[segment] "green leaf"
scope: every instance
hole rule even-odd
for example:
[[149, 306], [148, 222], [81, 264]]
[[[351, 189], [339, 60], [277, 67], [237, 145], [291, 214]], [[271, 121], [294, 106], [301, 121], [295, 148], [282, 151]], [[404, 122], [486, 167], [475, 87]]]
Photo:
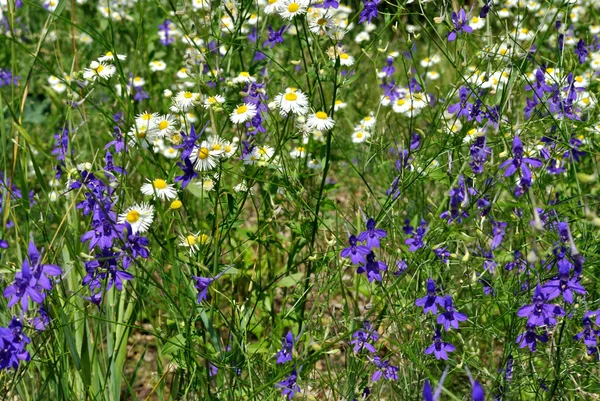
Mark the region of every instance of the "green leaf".
[[277, 286], [278, 287], [285, 287], [285, 288], [294, 286], [298, 284], [302, 278], [304, 274], [302, 272], [298, 272], [285, 277], [278, 281]]
[[167, 355], [175, 353], [185, 348], [186, 343], [184, 334], [182, 333], [169, 339], [166, 343], [162, 350], [163, 354]]

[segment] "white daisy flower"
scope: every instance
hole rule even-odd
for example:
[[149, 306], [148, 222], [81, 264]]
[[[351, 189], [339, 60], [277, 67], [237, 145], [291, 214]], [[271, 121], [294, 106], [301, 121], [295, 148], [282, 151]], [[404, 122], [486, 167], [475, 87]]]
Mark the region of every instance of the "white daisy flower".
[[277, 10], [278, 4], [278, 0], [267, 0], [268, 4], [264, 7], [264, 10], [265, 14], [269, 15], [270, 14], [274, 14]]
[[170, 146], [168, 147], [163, 147], [162, 151], [162, 155], [166, 158], [171, 159], [176, 159], [179, 155], [178, 149], [173, 148], [175, 147]]
[[204, 177], [196, 184], [201, 187], [204, 191], [209, 192], [213, 190], [215, 186], [215, 183], [212, 178], [208, 177]]
[[260, 166], [265, 166], [273, 158], [274, 154], [274, 149], [271, 147], [266, 145], [264, 146], [256, 147], [248, 154], [243, 158], [244, 164], [257, 164]]
[[154, 60], [149, 63], [149, 67], [152, 72], [162, 71], [166, 69], [167, 67], [166, 63], [164, 61], [160, 60]]
[[154, 128], [156, 124], [156, 119], [159, 118], [159, 114], [155, 112], [156, 113], [150, 113], [146, 111], [145, 112], [138, 115], [137, 115], [135, 120], [136, 126], [147, 126], [149, 130]]
[[61, 82], [51, 86], [52, 89], [59, 94], [64, 92], [67, 88], [67, 86]]
[[585, 75], [579, 75], [574, 77], [573, 80], [574, 87], [579, 88], [587, 88], [589, 85], [589, 78], [587, 74]]
[[141, 87], [145, 85], [145, 80], [141, 77], [137, 76], [135, 77], [134, 77], [132, 81], [132, 85], [135, 87]]
[[428, 71], [426, 74], [426, 78], [429, 80], [436, 80], [440, 78], [440, 74], [438, 72], [434, 71]]
[[364, 31], [362, 32], [360, 32], [357, 36], [356, 34], [355, 41], [357, 43], [361, 43], [370, 40], [370, 36], [368, 32]]
[[181, 91], [177, 93], [174, 99], [174, 103], [180, 111], [184, 111], [184, 112], [197, 105], [200, 99], [200, 93], [195, 93], [188, 91]]
[[204, 108], [208, 109], [209, 108], [213, 106], [217, 106], [222, 104], [226, 101], [225, 97], [222, 96], [217, 94], [218, 95], [211, 96], [206, 98], [203, 103]]
[[244, 84], [251, 83], [256, 81], [256, 78], [252, 77], [249, 73], [250, 72], [241, 71], [238, 76], [231, 81], [235, 84]]
[[123, 213], [120, 214], [117, 222], [120, 224], [124, 224], [126, 222], [130, 224], [132, 228], [133, 234], [142, 233], [147, 231], [153, 221], [154, 207], [146, 203], [142, 203], [140, 204], [134, 204], [126, 209]]
[[[115, 59], [115, 55], [111, 52], [110, 51], [105, 54], [105, 55], [98, 58], [98, 61], [101, 62], [113, 62]], [[117, 53], [116, 58], [121, 61], [127, 60], [126, 59], [126, 55], [118, 54]]]
[[344, 53], [339, 54], [340, 64], [340, 65], [345, 66], [351, 66], [353, 65], [355, 60], [354, 57], [344, 52]]
[[375, 117], [371, 114], [361, 120], [359, 124], [367, 129], [370, 129], [374, 127], [376, 123], [376, 121]]
[[183, 235], [179, 235], [180, 241], [179, 245], [184, 247], [189, 248], [189, 252], [191, 256], [199, 250], [199, 233], [195, 234], [192, 233], [185, 236]]
[[309, 128], [318, 130], [323, 131], [331, 129], [335, 125], [335, 121], [324, 112], [319, 110], [318, 112], [311, 114], [307, 119], [306, 123]]
[[485, 19], [483, 19], [478, 16], [475, 16], [471, 18], [468, 25], [474, 30], [478, 30], [484, 27], [485, 25]]
[[309, 0], [278, 0], [277, 5], [277, 11], [281, 17], [285, 19], [292, 20], [295, 16], [305, 14], [307, 11], [309, 4]]
[[87, 80], [94, 81], [99, 78], [108, 79], [114, 75], [117, 69], [112, 65], [108, 65], [94, 61], [90, 63], [90, 68], [85, 68], [83, 74], [83, 78]]
[[195, 10], [210, 10], [211, 8], [211, 1], [209, 0], [192, 0], [192, 8]]
[[228, 158], [232, 157], [236, 152], [238, 147], [238, 138], [234, 138], [234, 141], [230, 142], [230, 141], [223, 140], [223, 148], [224, 154], [223, 152], [223, 157]]
[[322, 164], [321, 163], [318, 159], [310, 157], [312, 155], [309, 155], [309, 160], [307, 162], [307, 167], [311, 169], [317, 170], [322, 168]]
[[357, 131], [354, 131], [352, 135], [352, 142], [355, 143], [362, 143], [366, 141], [370, 135], [369, 133], [361, 130]]
[[250, 103], [244, 103], [238, 106], [237, 106], [235, 110], [230, 114], [230, 119], [234, 124], [238, 124], [246, 122], [252, 119], [257, 113], [257, 109], [255, 105]]
[[302, 146], [296, 146], [290, 153], [290, 157], [294, 159], [301, 158], [303, 158], [306, 154], [306, 148]]
[[156, 199], [175, 199], [177, 195], [176, 191], [173, 184], [168, 184], [165, 180], [161, 179], [155, 179], [152, 181], [148, 180], [147, 184], [143, 184], [141, 188], [141, 192], [145, 195], [152, 196]]
[[190, 155], [190, 160], [194, 165], [194, 169], [198, 171], [207, 171], [213, 169], [216, 165], [215, 154], [211, 152], [210, 146], [207, 141], [203, 141], [199, 147], [195, 147], [192, 151]]
[[177, 130], [176, 122], [176, 118], [172, 115], [168, 115], [160, 116], [154, 119], [154, 123], [158, 132], [158, 136], [162, 138], [170, 135]]
[[336, 99], [334, 106], [334, 111], [338, 111], [339, 110], [344, 109], [347, 107], [347, 103], [342, 101], [341, 99]]
[[[321, 12], [317, 15], [311, 13], [309, 17], [308, 16], [309, 30], [312, 32], [319, 35], [325, 35], [334, 25], [329, 15], [323, 15]], [[323, 10], [319, 8], [318, 10]]]
[[295, 88], [287, 88], [285, 93], [277, 95], [274, 101], [279, 108], [281, 115], [285, 116], [291, 113], [298, 115], [305, 115], [308, 111], [308, 99], [306, 95], [301, 91]]

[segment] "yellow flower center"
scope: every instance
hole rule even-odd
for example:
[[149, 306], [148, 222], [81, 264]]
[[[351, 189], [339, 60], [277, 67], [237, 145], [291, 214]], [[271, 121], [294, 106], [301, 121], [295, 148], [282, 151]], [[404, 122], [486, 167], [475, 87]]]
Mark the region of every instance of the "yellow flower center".
[[349, 57], [349, 55], [345, 53], [340, 54], [340, 59], [348, 59]]
[[405, 104], [405, 100], [404, 99], [400, 99], [395, 103], [399, 106], [401, 106]]
[[162, 190], [167, 188], [167, 184], [165, 180], [159, 179], [155, 179], [153, 182], [153, 186], [154, 188]]
[[183, 96], [185, 97], [183, 98], [190, 99], [191, 99], [193, 95], [191, 92], [185, 92]]
[[288, 11], [291, 13], [294, 13], [298, 11], [300, 7], [299, 4], [295, 3], [290, 3], [288, 7]]
[[575, 79], [575, 81], [579, 82], [579, 83], [583, 82], [583, 77], [579, 76], [578, 75]]
[[363, 133], [362, 132], [358, 132], [356, 135], [357, 138], [361, 138], [363, 137]]
[[227, 153], [231, 152], [231, 146], [227, 145], [224, 147], [225, 152]]
[[209, 149], [205, 147], [203, 147], [199, 149], [198, 154], [198, 158], [203, 160], [207, 158], [208, 158], [209, 154]]
[[335, 104], [338, 105], [342, 104], [342, 101], [338, 99], [338, 100], [335, 101]]
[[277, 2], [279, 0], [268, 0], [268, 3], [272, 5], [273, 4]]
[[158, 126], [160, 130], [164, 130], [169, 127], [169, 122], [165, 120], [162, 120], [158, 125]]
[[190, 245], [190, 247], [195, 245], [197, 241], [197, 237], [193, 235], [189, 235], [186, 237], [186, 241], [188, 245], [189, 247]]
[[216, 103], [216, 98], [214, 97], [209, 97], [207, 101], [208, 101], [209, 104], [213, 104]]
[[318, 19], [317, 24], [320, 26], [325, 26], [327, 23], [327, 19], [323, 18], [319, 18], [321, 19]]
[[112, 57], [113, 55], [113, 53], [109, 51], [110, 52], [107, 52], [105, 56], [108, 57]]
[[294, 93], [287, 93], [285, 96], [285, 100], [290, 101], [296, 101], [297, 99], [297, 95]]
[[176, 210], [182, 207], [182, 202], [179, 200], [177, 199], [171, 202], [170, 207], [172, 210]]
[[240, 72], [240, 76], [247, 78], [251, 76], [250, 75], [248, 72]]
[[247, 111], [247, 107], [248, 106], [243, 105], [239, 106], [236, 110], [237, 115], [238, 114], [242, 114], [246, 112]]
[[217, 143], [215, 144], [213, 144], [212, 149], [213, 151], [217, 151], [221, 150], [221, 144]]
[[100, 64], [95, 71], [99, 74], [100, 73], [105, 69], [104, 65]]
[[135, 210], [132, 210], [128, 212], [126, 216], [126, 220], [130, 223], [134, 223], [138, 221], [140, 218], [140, 214], [139, 212]]
[[477, 23], [479, 22], [479, 18], [478, 17], [474, 17], [472, 20], [473, 23]]
[[315, 114], [315, 116], [319, 119], [324, 120], [328, 117], [326, 113], [322, 111], [320, 111]]
[[176, 144], [180, 144], [182, 142], [182, 138], [180, 134], [176, 134], [172, 136], [171, 141], [172, 143]]
[[264, 155], [267, 153], [266, 148], [262, 147], [263, 148], [259, 148], [258, 151], [259, 154]]
[[143, 120], [144, 120], [148, 121], [152, 119], [152, 114], [148, 113], [146, 113], [141, 116], [142, 121]]
[[146, 131], [144, 130], [140, 130], [135, 133], [137, 134], [135, 134], [138, 139], [144, 139], [146, 136]]

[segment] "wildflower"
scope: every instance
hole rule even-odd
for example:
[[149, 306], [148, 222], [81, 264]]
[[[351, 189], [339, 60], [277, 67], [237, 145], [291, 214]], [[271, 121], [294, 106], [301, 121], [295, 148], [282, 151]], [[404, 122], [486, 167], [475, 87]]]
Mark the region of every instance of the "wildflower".
[[372, 325], [369, 321], [363, 321], [363, 328], [358, 330], [353, 333], [352, 338], [350, 344], [354, 346], [353, 351], [357, 354], [361, 352], [364, 349], [371, 353], [375, 353], [376, 351], [375, 347], [373, 346], [371, 342], [375, 342], [380, 338], [379, 334]]
[[558, 278], [551, 280], [544, 284], [541, 291], [546, 295], [548, 300], [551, 300], [561, 295], [566, 303], [573, 304], [573, 292], [575, 292], [583, 295], [587, 292], [585, 290], [576, 277], [571, 278], [570, 275], [572, 265], [565, 256], [564, 258], [560, 259], [558, 263], [558, 271], [559, 273]]
[[421, 220], [419, 227], [414, 232], [412, 226], [408, 226], [410, 230], [409, 234], [412, 234], [412, 238], [405, 239], [405, 244], [409, 246], [408, 252], [414, 252], [419, 249], [424, 247], [423, 238], [427, 231], [427, 224], [425, 220]]
[[284, 94], [280, 94], [275, 97], [274, 101], [279, 108], [282, 115], [285, 116], [291, 113], [298, 115], [305, 115], [308, 111], [308, 99], [306, 95], [301, 91], [297, 89], [293, 88], [288, 88]]
[[207, 298], [207, 295], [210, 284], [221, 276], [223, 273], [217, 274], [217, 276], [210, 278], [195, 276], [191, 276], [195, 281], [195, 287], [198, 291], [198, 296], [197, 303], [200, 304], [203, 300]]
[[103, 62], [114, 62], [115, 58], [119, 60], [120, 61], [125, 61], [127, 57], [126, 55], [120, 54], [116, 54], [116, 55], [110, 51], [109, 50], [106, 54], [98, 58], [98, 61], [102, 63]]
[[204, 108], [208, 109], [209, 108], [215, 106], [221, 105], [221, 104], [225, 103], [225, 99], [223, 96], [216, 94], [218, 95], [211, 96], [206, 98], [203, 104]]
[[440, 314], [437, 319], [437, 323], [443, 325], [445, 330], [449, 331], [451, 327], [458, 330], [459, 322], [467, 320], [467, 316], [464, 314], [455, 311], [452, 302], [450, 295], [446, 295], [443, 306], [445, 311]]
[[376, 224], [375, 219], [371, 218], [367, 221], [366, 226], [367, 230], [362, 232], [358, 236], [358, 241], [366, 241], [366, 247], [370, 249], [380, 247], [380, 243], [379, 239], [386, 237], [387, 234], [385, 230], [379, 228], [375, 228]]
[[425, 297], [417, 299], [415, 302], [415, 306], [424, 307], [424, 314], [432, 313], [433, 315], [437, 314], [437, 305], [444, 306], [444, 301], [442, 297], [437, 295], [437, 291], [435, 283], [433, 279], [429, 278], [427, 281], [427, 294]]
[[389, 360], [384, 360], [376, 355], [373, 359], [373, 362], [377, 368], [377, 369], [372, 376], [371, 380], [374, 382], [378, 381], [379, 379], [383, 377], [388, 380], [398, 380], [398, 374], [399, 368], [395, 366], [391, 365]]
[[442, 341], [440, 329], [436, 327], [435, 333], [433, 337], [433, 343], [427, 348], [424, 353], [428, 355], [433, 354], [437, 360], [441, 359], [448, 360], [448, 353], [456, 350], [455, 346], [450, 343], [444, 342]]
[[52, 284], [48, 276], [58, 276], [62, 274], [62, 270], [58, 266], [50, 264], [42, 264], [41, 256], [32, 239], [28, 247], [28, 257], [23, 262], [21, 270], [15, 274], [14, 282], [5, 289], [3, 293], [4, 298], [9, 298], [7, 306], [9, 309], [19, 301], [24, 312], [28, 312], [28, 303], [29, 299], [38, 304], [41, 305], [45, 298], [45, 294], [44, 290], [48, 291], [52, 289]]
[[94, 81], [100, 78], [104, 79], [108, 79], [114, 75], [117, 69], [112, 65], [107, 65], [101, 62], [94, 61], [90, 63], [90, 68], [84, 69], [83, 78], [87, 80]]
[[277, 357], [276, 364], [282, 364], [292, 360], [292, 357], [294, 341], [293, 335], [290, 330], [286, 335], [286, 336], [281, 339], [282, 345], [281, 350], [276, 353], [275, 357]]
[[524, 192], [530, 187], [532, 179], [532, 173], [529, 166], [538, 168], [542, 166], [542, 162], [540, 160], [533, 158], [523, 157], [523, 145], [517, 134], [513, 140], [512, 151], [513, 149], [513, 158], [507, 160], [500, 165], [499, 169], [507, 168], [504, 173], [504, 177], [508, 177], [514, 174], [515, 172], [520, 171], [521, 175], [521, 179], [518, 185], [521, 194]]
[[362, 0], [364, 7], [359, 16], [359, 25], [366, 21], [371, 25], [372, 20], [378, 18], [378, 8], [379, 0]]
[[173, 104], [176, 110], [177, 111], [181, 111], [185, 112], [197, 105], [200, 99], [200, 93], [195, 93], [188, 91], [179, 91], [173, 99]]
[[307, 11], [309, 4], [308, 0], [277, 0], [277, 11], [281, 17], [285, 19], [292, 20], [295, 16], [305, 14]]
[[493, 238], [490, 247], [491, 250], [495, 250], [501, 244], [506, 232], [507, 223], [503, 222], [499, 222], [492, 219], [492, 230]]
[[165, 200], [175, 199], [177, 194], [173, 184], [168, 184], [165, 180], [161, 179], [154, 179], [153, 181], [147, 180], [148, 182], [141, 187], [141, 192], [145, 195], [152, 196], [156, 199], [167, 199]]
[[358, 267], [357, 272], [359, 274], [366, 273], [369, 282], [372, 282], [374, 280], [379, 281], [383, 280], [380, 271], [384, 271], [387, 270], [387, 266], [384, 262], [375, 260], [375, 254], [371, 251], [366, 257], [366, 264]]
[[544, 343], [548, 341], [548, 335], [546, 331], [541, 334], [536, 334], [536, 325], [526, 324], [526, 332], [521, 334], [517, 337], [516, 342], [520, 348], [528, 347], [531, 352], [535, 352], [537, 347], [537, 342], [538, 340]]
[[288, 377], [282, 381], [277, 383], [275, 386], [277, 388], [281, 388], [283, 396], [287, 396], [289, 400], [293, 399], [295, 394], [300, 392], [301, 390], [297, 383], [297, 372], [295, 368], [294, 368]]
[[190, 255], [196, 253], [199, 249], [200, 245], [205, 245], [210, 241], [210, 237], [205, 234], [196, 233], [198, 234], [179, 235], [180, 243], [179, 245], [185, 247], [189, 248]]
[[448, 34], [448, 41], [450, 42], [456, 40], [457, 34], [464, 33], [471, 34], [473, 29], [468, 25], [469, 20], [466, 13], [464, 9], [462, 9], [457, 13], [452, 11], [452, 22], [454, 27], [452, 31]]
[[350, 246], [344, 249], [340, 252], [340, 256], [344, 258], [349, 258], [354, 265], [364, 264], [366, 263], [365, 256], [370, 253], [370, 248], [366, 246], [361, 245], [357, 245], [357, 238], [353, 235], [349, 235], [349, 242]]
[[324, 112], [323, 111], [319, 111], [308, 116], [306, 123], [309, 128], [321, 131], [325, 131], [331, 129], [335, 125], [335, 121]]
[[400, 260], [396, 262], [397, 270], [394, 274], [395, 276], [399, 276], [403, 274], [408, 269], [408, 265], [406, 261], [404, 260]]
[[268, 25], [268, 29], [269, 33], [268, 39], [263, 43], [263, 48], [267, 46], [268, 46], [272, 49], [277, 43], [283, 43], [284, 39], [283, 37], [283, 33], [285, 32], [288, 27], [287, 25], [282, 26], [279, 30], [275, 30], [270, 26], [272, 25]]
[[50, 318], [46, 310], [42, 304], [38, 310], [38, 313], [36, 317], [31, 321], [32, 326], [37, 330], [42, 331], [50, 324]]
[[142, 233], [148, 230], [153, 220], [154, 211], [154, 207], [145, 203], [134, 204], [126, 209], [121, 215], [120, 213], [117, 223], [122, 224], [126, 222], [131, 225], [133, 234]]
[[234, 124], [238, 124], [246, 122], [250, 120], [257, 115], [257, 109], [255, 105], [250, 103], [245, 103], [236, 107], [236, 108], [230, 115], [230, 119]]
[[190, 156], [190, 160], [194, 165], [194, 169], [198, 171], [207, 171], [213, 169], [216, 165], [216, 161], [215, 156], [223, 152], [221, 151], [214, 151], [210, 149], [210, 145], [207, 141], [203, 141], [199, 147], [195, 147], [192, 152]]
[[534, 292], [533, 299], [533, 303], [522, 307], [517, 311], [517, 316], [522, 317], [528, 317], [528, 325], [538, 326], [547, 325], [552, 326], [556, 324], [555, 316], [564, 316], [565, 312], [564, 309], [557, 305], [547, 303], [548, 298], [544, 293], [540, 285], [538, 284]]
[[19, 318], [14, 315], [7, 327], [0, 327], [0, 370], [3, 370], [11, 368], [17, 370], [21, 361], [27, 361], [31, 360], [29, 352], [25, 348], [27, 344], [31, 342], [30, 338], [22, 333], [23, 325]]

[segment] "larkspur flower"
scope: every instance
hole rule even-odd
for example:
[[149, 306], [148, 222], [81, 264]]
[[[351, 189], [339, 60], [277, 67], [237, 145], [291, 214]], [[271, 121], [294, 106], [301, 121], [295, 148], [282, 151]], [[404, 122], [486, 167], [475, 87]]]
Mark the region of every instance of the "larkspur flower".
[[366, 247], [370, 249], [376, 248], [380, 248], [380, 239], [386, 237], [387, 234], [386, 231], [380, 228], [376, 228], [376, 223], [373, 218], [369, 218], [366, 224], [366, 231], [361, 232], [358, 236], [358, 241], [366, 241]]
[[441, 332], [439, 328], [436, 328], [435, 333], [433, 337], [433, 342], [430, 346], [425, 349], [425, 354], [429, 355], [433, 354], [437, 360], [441, 360], [439, 359], [448, 360], [448, 353], [452, 352], [456, 349], [454, 345], [450, 343], [442, 341]]
[[449, 331], [451, 327], [458, 330], [459, 322], [467, 320], [467, 315], [457, 312], [454, 307], [450, 295], [446, 295], [443, 306], [445, 311], [440, 313], [437, 319], [437, 323], [442, 325], [446, 331]]
[[372, 325], [369, 321], [363, 321], [363, 328], [355, 331], [352, 335], [352, 339], [350, 343], [353, 347], [354, 353], [358, 354], [364, 349], [371, 353], [375, 353], [377, 351], [373, 345], [379, 338], [379, 334]]
[[369, 282], [376, 281], [382, 281], [381, 272], [387, 270], [387, 266], [384, 262], [375, 260], [375, 255], [372, 250], [366, 257], [366, 263], [358, 267], [357, 272], [359, 274], [366, 273]]
[[573, 266], [566, 257], [564, 257], [558, 261], [558, 277], [545, 283], [542, 288], [542, 291], [546, 296], [548, 300], [554, 299], [561, 295], [566, 303], [572, 304], [574, 300], [573, 296], [573, 292], [584, 295], [586, 291], [580, 283], [577, 277], [571, 277], [571, 271]]
[[536, 325], [526, 324], [526, 332], [522, 333], [517, 337], [516, 342], [520, 348], [528, 347], [531, 352], [535, 352], [537, 348], [537, 341], [544, 343], [548, 341], [548, 335], [546, 331], [541, 334], [536, 334]]
[[276, 358], [276, 364], [282, 364], [291, 361], [292, 359], [294, 340], [293, 335], [290, 330], [286, 335], [286, 336], [281, 339], [282, 347], [281, 345], [281, 350], [277, 352], [275, 356]]
[[468, 25], [469, 19], [464, 9], [462, 9], [457, 13], [452, 11], [452, 19], [453, 29], [449, 34], [447, 38], [449, 42], [456, 40], [458, 34], [463, 33], [468, 33], [466, 34], [472, 33], [472, 28]]
[[517, 316], [525, 318], [528, 318], [527, 325], [540, 326], [544, 325], [553, 326], [556, 324], [555, 316], [564, 316], [565, 312], [563, 308], [558, 305], [547, 303], [548, 299], [547, 295], [542, 291], [542, 287], [538, 284], [535, 289], [533, 296], [533, 303], [522, 307], [517, 311]]
[[344, 258], [349, 258], [354, 265], [364, 264], [366, 263], [365, 256], [370, 253], [370, 248], [362, 245], [358, 245], [356, 236], [350, 235], [348, 240], [349, 240], [350, 247], [345, 248], [340, 252], [340, 256]]
[[438, 305], [440, 306], [444, 306], [444, 300], [441, 296], [437, 295], [437, 289], [435, 283], [433, 279], [429, 278], [427, 281], [427, 296], [420, 298], [415, 301], [415, 305], [424, 308], [423, 310], [424, 314], [432, 313], [433, 315], [437, 314], [438, 308], [437, 310]]
[[389, 360], [384, 360], [376, 355], [373, 359], [373, 362], [377, 369], [373, 374], [371, 379], [374, 383], [383, 377], [387, 380], [394, 381], [398, 380], [398, 374], [399, 368], [395, 366], [391, 365]]
[[295, 394], [301, 392], [300, 386], [297, 383], [297, 370], [294, 368], [288, 377], [282, 381], [277, 383], [275, 387], [282, 390], [282, 395], [287, 397], [290, 401], [293, 399]]
[[25, 348], [25, 346], [32, 341], [23, 332], [23, 325], [20, 319], [15, 316], [14, 315], [7, 327], [0, 327], [0, 370], [11, 369], [18, 370], [21, 361], [29, 361], [31, 358], [29, 353]]

